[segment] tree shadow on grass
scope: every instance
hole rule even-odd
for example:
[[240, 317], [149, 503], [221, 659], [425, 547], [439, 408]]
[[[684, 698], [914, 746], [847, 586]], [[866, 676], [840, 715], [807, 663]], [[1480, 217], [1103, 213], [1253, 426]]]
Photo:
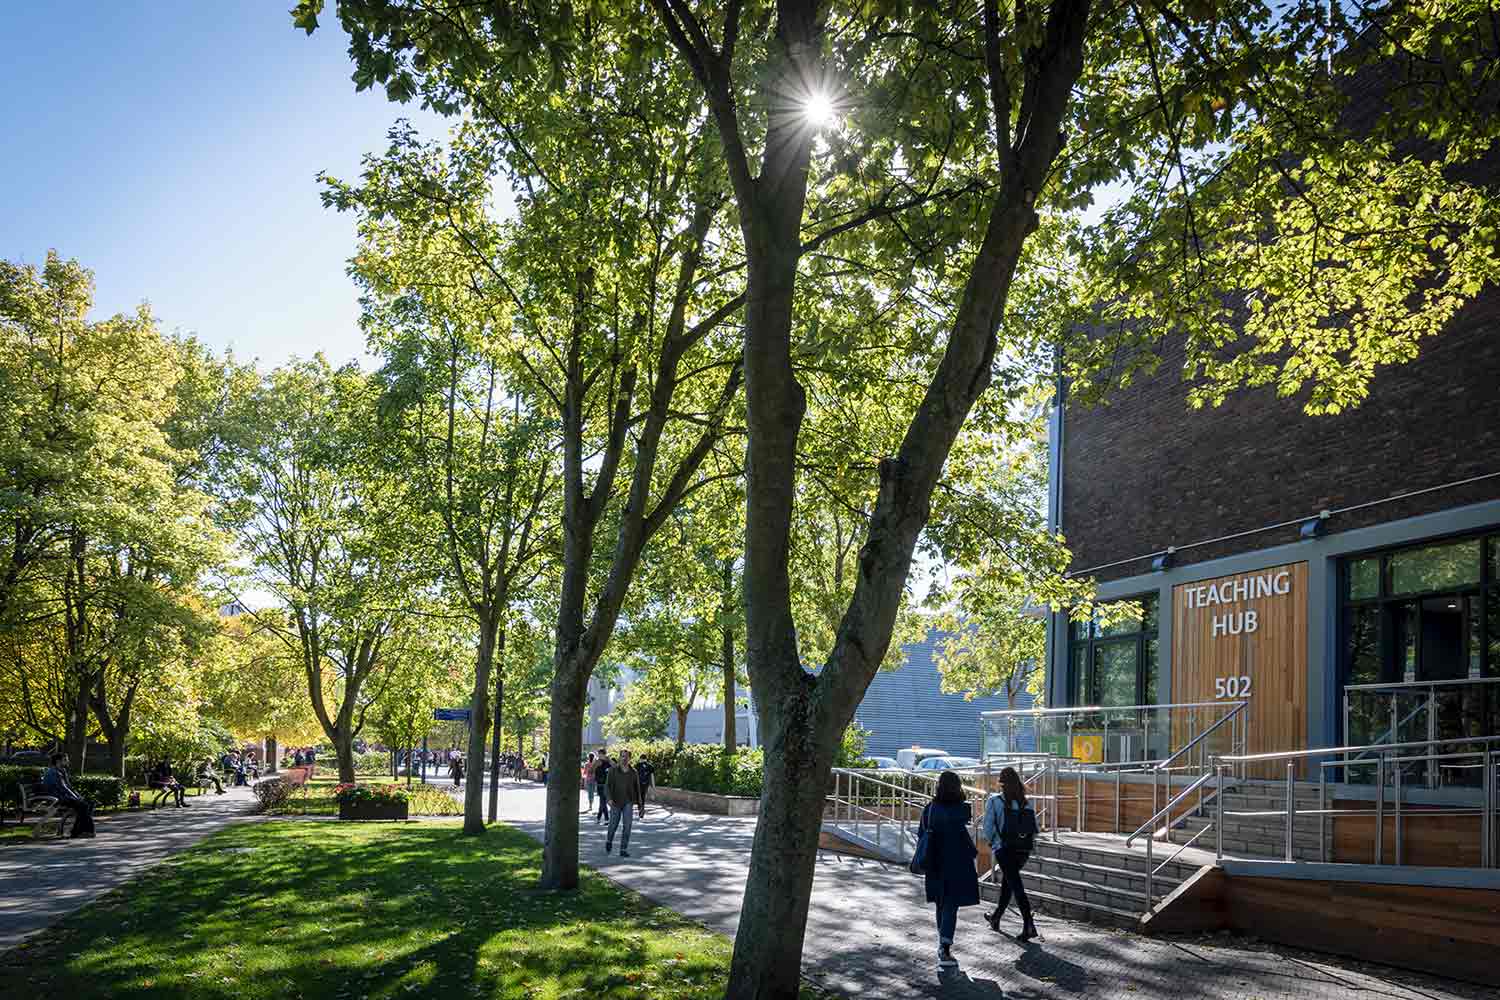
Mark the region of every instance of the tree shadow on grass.
[[537, 894], [540, 853], [535, 841], [516, 831], [496, 826], [483, 838], [463, 838], [456, 825], [364, 826], [268, 823], [226, 831], [72, 916], [28, 946], [0, 956], [0, 996], [207, 998], [303, 997], [526, 996], [535, 990], [583, 996], [647, 996], [670, 987], [681, 996], [715, 996], [729, 958], [727, 942], [587, 872], [577, 894]]

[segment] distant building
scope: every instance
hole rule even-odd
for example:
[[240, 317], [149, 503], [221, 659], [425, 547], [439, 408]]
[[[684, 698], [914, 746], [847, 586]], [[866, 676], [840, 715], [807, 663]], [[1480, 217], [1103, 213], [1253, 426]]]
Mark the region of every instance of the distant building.
[[[922, 642], [904, 646], [905, 662], [897, 670], [878, 672], [855, 713], [855, 723], [869, 732], [866, 749], [871, 756], [894, 756], [897, 750], [916, 744], [945, 750], [960, 756], [977, 756], [980, 748], [980, 713], [995, 710], [1031, 708], [1034, 698], [1024, 691], [1009, 705], [1003, 696], [977, 697], [969, 702], [960, 694], [943, 694], [935, 657], [947, 634], [931, 629]], [[585, 733], [585, 748], [606, 743], [601, 720], [617, 704], [634, 678], [626, 671], [620, 683], [610, 686], [591, 681], [589, 687], [589, 723]], [[723, 711], [720, 705], [696, 707], [688, 714], [685, 736], [688, 743], [719, 743], [723, 736]], [[740, 745], [758, 745], [757, 718], [743, 706], [737, 711], [736, 736]], [[675, 717], [662, 735], [666, 738], [676, 738]], [[748, 692], [741, 690], [738, 700], [748, 702]], [[1017, 746], [1016, 750], [1032, 750], [1034, 746]]]
[[[904, 646], [905, 662], [897, 670], [880, 672], [875, 677], [855, 713], [855, 722], [870, 732], [865, 750], [872, 756], [894, 756], [899, 749], [916, 745], [945, 750], [957, 756], [977, 756], [980, 749], [980, 712], [1030, 708], [1035, 698], [1027, 692], [1018, 694], [1013, 705], [1003, 696], [979, 696], [968, 702], [961, 694], [943, 694], [936, 660], [941, 644], [949, 634], [930, 629], [922, 642]], [[1031, 746], [1017, 746], [1015, 750], [1032, 750]]]

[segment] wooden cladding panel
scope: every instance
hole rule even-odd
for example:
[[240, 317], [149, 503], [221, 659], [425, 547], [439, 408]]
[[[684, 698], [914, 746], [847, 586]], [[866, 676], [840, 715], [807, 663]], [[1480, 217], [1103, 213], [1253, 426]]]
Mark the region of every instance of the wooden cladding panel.
[[[1443, 810], [1404, 806], [1402, 818], [1402, 864], [1413, 866], [1456, 867], [1479, 867], [1481, 860], [1481, 817], [1477, 815], [1443, 815]], [[1374, 862], [1375, 815], [1339, 816], [1331, 818], [1330, 860], [1341, 863], [1367, 864]], [[1392, 803], [1388, 801], [1383, 819], [1382, 864], [1395, 864], [1396, 827]], [[1373, 802], [1335, 800], [1335, 808], [1372, 809]]]
[[[1119, 826], [1116, 828], [1116, 784], [1111, 778], [1099, 777], [1085, 780], [1084, 830], [1094, 832], [1129, 834], [1141, 826], [1181, 788], [1180, 784], [1170, 792], [1165, 782], [1160, 786], [1159, 801], [1154, 800], [1151, 785], [1142, 783], [1122, 782], [1119, 787]], [[1059, 780], [1059, 826], [1070, 829], [1077, 829], [1078, 795], [1076, 780]], [[1173, 811], [1174, 819], [1191, 812], [1198, 804], [1195, 797]]]
[[1227, 904], [1229, 925], [1283, 943], [1500, 986], [1500, 967], [1493, 958], [1500, 945], [1500, 892], [1488, 890], [1288, 879], [1231, 877], [1228, 881]]
[[[1270, 752], [1306, 749], [1308, 728], [1307, 643], [1308, 619], [1308, 563], [1300, 562], [1176, 586], [1173, 595], [1172, 701], [1176, 702], [1233, 701], [1234, 697], [1220, 697], [1215, 687], [1218, 679], [1250, 677], [1247, 752]], [[1287, 573], [1289, 591], [1190, 608], [1190, 592], [1210, 586], [1232, 592], [1235, 581]], [[1235, 616], [1240, 634], [1214, 634], [1215, 617]], [[1243, 631], [1245, 612], [1253, 612], [1257, 623], [1253, 631]], [[1188, 735], [1185, 729], [1174, 733], [1174, 745], [1181, 745]]]

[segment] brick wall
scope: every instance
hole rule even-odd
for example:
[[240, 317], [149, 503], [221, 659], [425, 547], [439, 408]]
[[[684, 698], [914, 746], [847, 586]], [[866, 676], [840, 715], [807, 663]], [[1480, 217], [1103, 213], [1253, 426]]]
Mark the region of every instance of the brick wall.
[[[1190, 410], [1180, 372], [1183, 354], [1181, 342], [1168, 345], [1159, 371], [1095, 407], [1068, 406], [1062, 464], [1063, 526], [1077, 570], [1269, 524], [1500, 470], [1500, 289], [1489, 288], [1463, 309], [1444, 333], [1425, 342], [1415, 362], [1378, 371], [1365, 404], [1336, 416], [1308, 417], [1301, 412], [1301, 399], [1279, 399], [1270, 389], [1239, 391], [1216, 410]], [[1499, 478], [1336, 516], [1325, 525], [1329, 533], [1500, 498]], [[1293, 526], [1178, 553], [1179, 565], [1296, 540]], [[1141, 559], [1096, 574], [1103, 580], [1144, 572], [1150, 561]]]

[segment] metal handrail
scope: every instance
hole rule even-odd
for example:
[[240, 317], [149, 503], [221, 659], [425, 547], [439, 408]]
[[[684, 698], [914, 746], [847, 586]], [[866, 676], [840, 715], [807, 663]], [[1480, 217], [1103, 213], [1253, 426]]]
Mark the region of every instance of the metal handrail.
[[1207, 771], [1175, 797], [1167, 804], [1126, 838], [1126, 847], [1130, 846], [1136, 838], [1164, 817], [1169, 816], [1173, 808], [1177, 806], [1208, 781], [1216, 776], [1214, 771]]
[[1169, 765], [1180, 756], [1189, 751], [1227, 722], [1235, 717], [1249, 705], [1247, 701], [1217, 703], [1227, 705], [1232, 703], [1235, 707], [1183, 746], [1163, 760], [1154, 770], [1167, 770]]
[[1107, 712], [1122, 712], [1149, 709], [1197, 708], [1223, 706], [1229, 702], [1219, 701], [1181, 703], [1142, 704], [1121, 706], [1087, 706], [994, 710], [979, 713], [981, 719], [1014, 716], [1033, 716], [1075, 714], [1095, 714]]
[[[1495, 840], [1497, 796], [1496, 764], [1500, 762], [1500, 735], [1411, 741], [1219, 757], [1215, 766], [1221, 774], [1226, 767], [1251, 763], [1286, 762], [1286, 809], [1262, 815], [1285, 815], [1285, 862], [1295, 862], [1295, 825], [1298, 812], [1295, 794], [1295, 778], [1298, 761], [1316, 757], [1331, 758], [1318, 761], [1319, 809], [1306, 811], [1318, 817], [1318, 858], [1328, 860], [1327, 818], [1331, 815], [1374, 815], [1373, 863], [1382, 864], [1386, 826], [1387, 772], [1394, 790], [1394, 829], [1395, 864], [1402, 865], [1403, 821], [1412, 817], [1458, 815], [1454, 810], [1402, 812], [1404, 764], [1426, 761], [1474, 760], [1483, 770], [1481, 781], [1480, 867], [1494, 867], [1497, 860]], [[1328, 770], [1349, 767], [1376, 767], [1374, 810], [1341, 810], [1328, 808]], [[1217, 856], [1223, 857], [1222, 829], [1225, 812], [1222, 795], [1218, 801], [1216, 824], [1221, 831]], [[1459, 747], [1454, 752], [1436, 753], [1438, 747]], [[1421, 749], [1427, 752], [1408, 756], [1401, 752]], [[1374, 760], [1361, 759], [1365, 753], [1373, 753]]]
[[1500, 677], [1484, 677], [1482, 678], [1459, 678], [1444, 680], [1409, 681], [1393, 682], [1377, 682], [1344, 686], [1344, 691], [1398, 691], [1407, 689], [1487, 684], [1500, 684]]
[[[1348, 754], [1372, 749], [1382, 751], [1451, 744], [1500, 743], [1500, 735], [1493, 736], [1459, 737], [1436, 740], [1423, 740], [1398, 743], [1372, 744], [1236, 755], [1221, 755], [1218, 760], [1224, 764], [1238, 764], [1293, 760], [1306, 758]], [[1334, 766], [1369, 766], [1362, 764], [1349, 764], [1340, 760]]]

